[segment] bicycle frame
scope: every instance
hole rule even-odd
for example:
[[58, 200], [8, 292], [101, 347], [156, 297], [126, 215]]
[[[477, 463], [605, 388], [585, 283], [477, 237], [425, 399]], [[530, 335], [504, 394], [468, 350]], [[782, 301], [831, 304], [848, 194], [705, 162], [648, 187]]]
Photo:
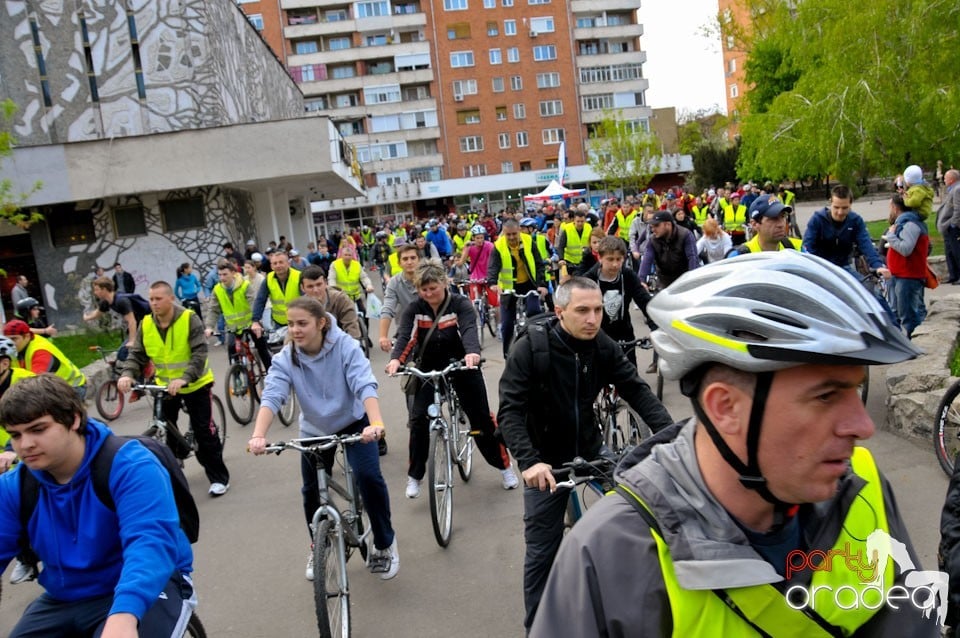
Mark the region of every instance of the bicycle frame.
[[538, 290], [534, 289], [525, 293], [517, 293], [515, 288], [507, 291], [503, 291], [505, 295], [509, 295], [516, 298], [515, 317], [515, 330], [526, 325], [528, 315], [526, 308], [526, 302], [527, 298], [536, 295], [538, 299], [540, 294]]
[[[186, 435], [168, 423], [163, 413], [163, 403], [167, 390], [166, 386], [143, 384], [135, 384], [132, 389], [146, 393], [154, 398], [153, 411], [148, 432], [155, 428], [164, 434], [164, 438], [171, 436], [176, 440], [177, 444], [193, 453], [195, 446], [191, 430]], [[177, 401], [182, 401], [178, 396]]]

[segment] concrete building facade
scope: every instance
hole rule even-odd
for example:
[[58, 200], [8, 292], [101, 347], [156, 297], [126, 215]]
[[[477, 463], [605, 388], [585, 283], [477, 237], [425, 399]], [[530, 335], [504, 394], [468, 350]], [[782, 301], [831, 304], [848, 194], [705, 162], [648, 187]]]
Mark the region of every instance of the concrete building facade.
[[739, 124], [741, 113], [745, 104], [744, 97], [749, 89], [746, 83], [744, 65], [747, 59], [747, 52], [743, 40], [743, 29], [748, 28], [750, 23], [748, 10], [743, 2], [736, 0], [719, 0], [721, 36], [722, 41], [721, 45], [725, 83], [726, 106], [729, 119], [728, 133], [732, 140], [739, 132]]

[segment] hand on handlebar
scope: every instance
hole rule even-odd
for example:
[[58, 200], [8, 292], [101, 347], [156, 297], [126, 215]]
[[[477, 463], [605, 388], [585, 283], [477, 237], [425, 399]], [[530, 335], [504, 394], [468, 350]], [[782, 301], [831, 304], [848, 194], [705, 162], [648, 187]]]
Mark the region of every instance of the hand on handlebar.
[[465, 366], [469, 368], [475, 368], [479, 366], [481, 362], [481, 355], [479, 354], [469, 353], [465, 355], [464, 360]]
[[263, 334], [263, 328], [260, 322], [255, 321], [250, 325], [250, 330], [256, 338], [260, 338]]
[[552, 473], [552, 469], [550, 465], [541, 462], [534, 465], [521, 473], [526, 486], [544, 491], [549, 489], [552, 494], [556, 489], [556, 480]]
[[386, 373], [391, 376], [395, 375], [399, 369], [401, 365], [400, 361], [397, 359], [391, 359], [388, 363], [385, 369]]
[[129, 377], [123, 376], [117, 380], [117, 387], [118, 391], [122, 393], [126, 393], [130, 391], [132, 387], [135, 382], [135, 380]]
[[252, 436], [248, 441], [247, 450], [251, 453], [258, 456], [264, 454], [267, 443], [266, 439], [261, 436]]
[[363, 430], [361, 434], [363, 438], [363, 443], [368, 443], [380, 440], [385, 434], [385, 428], [381, 425], [368, 425]]

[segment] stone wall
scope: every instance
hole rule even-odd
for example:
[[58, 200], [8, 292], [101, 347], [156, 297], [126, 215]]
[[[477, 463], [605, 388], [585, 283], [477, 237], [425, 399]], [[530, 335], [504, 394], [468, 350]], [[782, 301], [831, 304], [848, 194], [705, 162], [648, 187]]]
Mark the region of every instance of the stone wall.
[[[928, 315], [924, 323], [915, 330], [913, 342], [926, 353], [914, 360], [890, 366], [885, 371], [887, 390], [887, 428], [901, 434], [927, 442], [931, 441], [933, 425], [939, 403], [945, 391], [957, 378], [950, 376], [949, 363], [951, 354], [957, 343], [960, 320], [960, 294], [947, 293], [928, 300]], [[936, 270], [938, 265], [930, 264]]]

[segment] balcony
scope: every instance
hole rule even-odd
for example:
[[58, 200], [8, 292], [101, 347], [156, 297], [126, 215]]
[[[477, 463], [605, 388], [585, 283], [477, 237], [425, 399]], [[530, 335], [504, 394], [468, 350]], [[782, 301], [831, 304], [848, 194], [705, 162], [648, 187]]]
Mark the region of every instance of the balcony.
[[582, 13], [596, 13], [604, 11], [625, 11], [636, 10], [641, 7], [641, 0], [571, 0], [571, 10], [573, 14]]
[[575, 63], [576, 67], [595, 67], [613, 65], [626, 64], [646, 61], [646, 55], [645, 51], [628, 51], [620, 53], [610, 53], [591, 55], [575, 54]]
[[646, 91], [649, 87], [649, 82], [645, 77], [631, 80], [612, 80], [609, 82], [597, 82], [579, 85], [579, 91], [581, 95], [595, 95], [616, 92], [631, 92], [636, 93]]
[[281, 0], [279, 4], [282, 10], [301, 9], [324, 8], [349, 6], [350, 3], [345, 3], [344, 0]]
[[400, 158], [380, 160], [375, 160], [363, 164], [364, 172], [370, 173], [389, 172], [422, 168], [431, 168], [443, 165], [442, 155], [438, 154], [430, 154], [419, 156], [409, 156], [404, 158]]
[[[439, 127], [428, 127], [423, 127], [402, 129], [394, 131], [381, 131], [374, 133], [353, 135], [346, 137], [346, 141], [356, 146], [364, 146], [370, 144], [373, 139], [380, 143], [400, 142], [403, 141], [407, 142], [414, 141], [439, 139], [441, 135]], [[405, 158], [396, 158], [399, 159], [409, 159], [413, 157], [421, 157], [412, 155]], [[397, 105], [394, 106], [396, 111]]]
[[624, 25], [602, 26], [574, 28], [574, 40], [614, 39], [637, 38], [643, 35], [644, 30], [642, 24], [622, 24]]
[[[637, 106], [633, 107], [613, 107], [612, 110], [619, 113], [620, 119], [628, 120], [650, 118], [652, 117], [652, 109], [647, 106]], [[605, 111], [601, 110], [593, 111], [581, 111], [581, 119], [584, 124], [593, 124], [601, 122], [604, 117]]]
[[294, 66], [313, 64], [342, 64], [346, 62], [375, 60], [388, 58], [392, 60], [393, 56], [423, 54], [429, 54], [430, 49], [428, 41], [421, 42], [392, 44], [381, 46], [362, 46], [330, 51], [322, 51], [306, 54], [293, 54], [288, 57], [288, 66]]

